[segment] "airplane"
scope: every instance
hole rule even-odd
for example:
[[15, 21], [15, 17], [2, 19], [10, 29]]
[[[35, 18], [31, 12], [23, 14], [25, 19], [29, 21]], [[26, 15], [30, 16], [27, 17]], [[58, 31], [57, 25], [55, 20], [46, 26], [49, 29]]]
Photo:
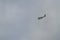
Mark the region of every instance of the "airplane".
[[47, 16], [46, 15], [45, 13], [44, 16], [40, 17], [38, 17], [38, 20], [42, 19]]

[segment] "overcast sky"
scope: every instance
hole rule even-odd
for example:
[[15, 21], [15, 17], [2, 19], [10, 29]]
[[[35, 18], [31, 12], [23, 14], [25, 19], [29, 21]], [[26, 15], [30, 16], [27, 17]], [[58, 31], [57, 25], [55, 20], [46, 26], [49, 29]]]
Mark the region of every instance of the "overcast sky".
[[[59, 36], [60, 38], [60, 30], [59, 32], [60, 26], [60, 21], [59, 23], [60, 19], [59, 16], [60, 18], [60, 0], [0, 0], [0, 40], [60, 40]], [[39, 17], [44, 15], [45, 13], [46, 15], [46, 17], [40, 20], [36, 19]]]

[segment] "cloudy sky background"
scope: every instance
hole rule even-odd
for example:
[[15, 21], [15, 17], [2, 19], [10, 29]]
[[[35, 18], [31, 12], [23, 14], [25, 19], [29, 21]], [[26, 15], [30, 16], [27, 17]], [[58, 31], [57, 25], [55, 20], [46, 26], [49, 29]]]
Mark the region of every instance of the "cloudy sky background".
[[[59, 3], [60, 5], [60, 0], [0, 0], [0, 40], [60, 40], [60, 30], [59, 32], [60, 26], [60, 17], [59, 19], [60, 15], [60, 7]], [[36, 19], [40, 16], [43, 16], [45, 13], [47, 15], [44, 19], [40, 20]]]

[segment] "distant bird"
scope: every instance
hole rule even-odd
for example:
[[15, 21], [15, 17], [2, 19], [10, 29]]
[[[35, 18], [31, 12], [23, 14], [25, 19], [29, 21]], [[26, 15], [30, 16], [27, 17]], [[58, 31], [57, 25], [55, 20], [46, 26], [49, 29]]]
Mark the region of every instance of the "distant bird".
[[47, 16], [46, 15], [45, 13], [44, 16], [40, 17], [38, 17], [38, 20], [42, 19]]

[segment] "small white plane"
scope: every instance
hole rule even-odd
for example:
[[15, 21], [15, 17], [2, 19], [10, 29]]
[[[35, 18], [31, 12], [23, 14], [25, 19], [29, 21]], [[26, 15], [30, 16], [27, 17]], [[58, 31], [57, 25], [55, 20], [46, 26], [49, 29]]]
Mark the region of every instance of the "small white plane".
[[38, 20], [42, 19], [47, 16], [46, 15], [45, 13], [44, 16], [40, 17], [38, 17]]

